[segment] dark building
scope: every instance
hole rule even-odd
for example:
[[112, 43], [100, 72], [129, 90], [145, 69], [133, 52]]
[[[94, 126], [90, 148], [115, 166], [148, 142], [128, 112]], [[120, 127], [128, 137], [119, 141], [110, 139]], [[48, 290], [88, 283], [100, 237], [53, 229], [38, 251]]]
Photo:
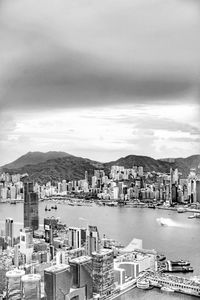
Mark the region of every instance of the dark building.
[[92, 267], [92, 261], [91, 257], [87, 256], [80, 256], [80, 257], [70, 260], [70, 266], [73, 278], [72, 285], [73, 288], [85, 288], [85, 295], [86, 299], [92, 299], [93, 297], [93, 286]]
[[39, 226], [38, 206], [38, 194], [34, 192], [33, 187], [33, 183], [31, 182], [25, 182], [24, 185], [24, 228], [28, 227], [32, 229], [33, 230], [37, 230]]
[[72, 283], [72, 274], [71, 274], [69, 265], [61, 264], [62, 265], [58, 265], [52, 266], [44, 270], [44, 279], [45, 289], [46, 299], [49, 300], [61, 300], [65, 299], [65, 296], [69, 294], [71, 285]]

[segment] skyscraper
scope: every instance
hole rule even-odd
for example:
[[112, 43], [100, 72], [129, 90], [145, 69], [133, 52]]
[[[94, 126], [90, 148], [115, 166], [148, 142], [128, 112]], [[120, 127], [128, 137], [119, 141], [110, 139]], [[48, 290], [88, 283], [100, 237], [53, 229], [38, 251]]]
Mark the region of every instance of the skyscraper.
[[33, 230], [37, 230], [39, 225], [38, 208], [38, 197], [37, 193], [34, 192], [33, 187], [33, 183], [31, 182], [27, 182], [25, 183], [24, 184], [24, 227], [28, 227], [32, 229]]
[[13, 246], [13, 219], [11, 218], [7, 218], [5, 222], [5, 234], [6, 240], [9, 246]]

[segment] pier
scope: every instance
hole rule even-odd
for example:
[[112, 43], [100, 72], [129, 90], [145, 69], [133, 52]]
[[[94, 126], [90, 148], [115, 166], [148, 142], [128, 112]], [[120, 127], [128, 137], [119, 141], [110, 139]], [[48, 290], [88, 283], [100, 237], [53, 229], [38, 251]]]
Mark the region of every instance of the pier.
[[156, 272], [148, 271], [142, 276], [147, 279], [152, 286], [160, 288], [165, 287], [169, 288], [175, 292], [183, 293], [184, 294], [196, 296], [200, 297], [200, 282], [190, 279], [176, 276], [172, 275], [164, 274], [160, 272]]

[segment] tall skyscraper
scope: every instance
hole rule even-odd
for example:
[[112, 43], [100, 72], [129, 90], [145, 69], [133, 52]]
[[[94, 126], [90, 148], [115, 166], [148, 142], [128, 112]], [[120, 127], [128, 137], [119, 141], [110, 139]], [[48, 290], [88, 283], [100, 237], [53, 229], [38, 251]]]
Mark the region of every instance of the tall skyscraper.
[[11, 218], [7, 218], [5, 222], [5, 234], [6, 240], [9, 246], [13, 246], [13, 219]]
[[33, 230], [37, 230], [39, 226], [38, 206], [38, 194], [34, 192], [33, 187], [33, 183], [31, 182], [25, 182], [24, 185], [24, 227], [28, 227], [32, 229]]

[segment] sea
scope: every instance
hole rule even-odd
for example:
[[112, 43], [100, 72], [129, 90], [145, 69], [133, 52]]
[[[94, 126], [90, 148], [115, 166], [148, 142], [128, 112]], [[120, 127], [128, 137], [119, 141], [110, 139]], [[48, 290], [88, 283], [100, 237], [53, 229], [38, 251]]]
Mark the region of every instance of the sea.
[[[178, 259], [189, 260], [194, 269], [194, 273], [183, 274], [179, 276], [191, 277], [200, 275], [200, 219], [187, 219], [191, 213], [178, 213], [175, 211], [158, 209], [142, 208], [118, 207], [98, 206], [94, 203], [90, 206], [71, 206], [64, 204], [57, 204], [57, 210], [45, 211], [45, 205], [50, 207], [56, 203], [43, 201], [39, 203], [39, 222], [42, 226], [44, 217], [57, 217], [68, 226], [80, 226], [85, 227], [88, 225], [97, 225], [101, 238], [105, 233], [106, 237], [115, 239], [125, 245], [129, 244], [133, 238], [142, 239], [143, 243], [143, 248], [148, 249], [154, 249], [166, 255], [168, 259], [176, 260]], [[144, 300], [188, 299], [198, 299], [196, 297], [175, 293], [170, 293], [163, 292], [156, 288], [146, 291], [136, 288], [117, 298], [119, 300], [129, 300], [133, 299]], [[14, 221], [14, 230], [15, 236], [19, 235], [19, 231], [22, 227], [23, 219], [23, 203], [17, 203], [15, 206], [8, 203], [0, 203], [0, 229], [4, 227], [6, 217], [11, 217]], [[160, 226], [159, 218], [166, 218], [168, 226]]]

